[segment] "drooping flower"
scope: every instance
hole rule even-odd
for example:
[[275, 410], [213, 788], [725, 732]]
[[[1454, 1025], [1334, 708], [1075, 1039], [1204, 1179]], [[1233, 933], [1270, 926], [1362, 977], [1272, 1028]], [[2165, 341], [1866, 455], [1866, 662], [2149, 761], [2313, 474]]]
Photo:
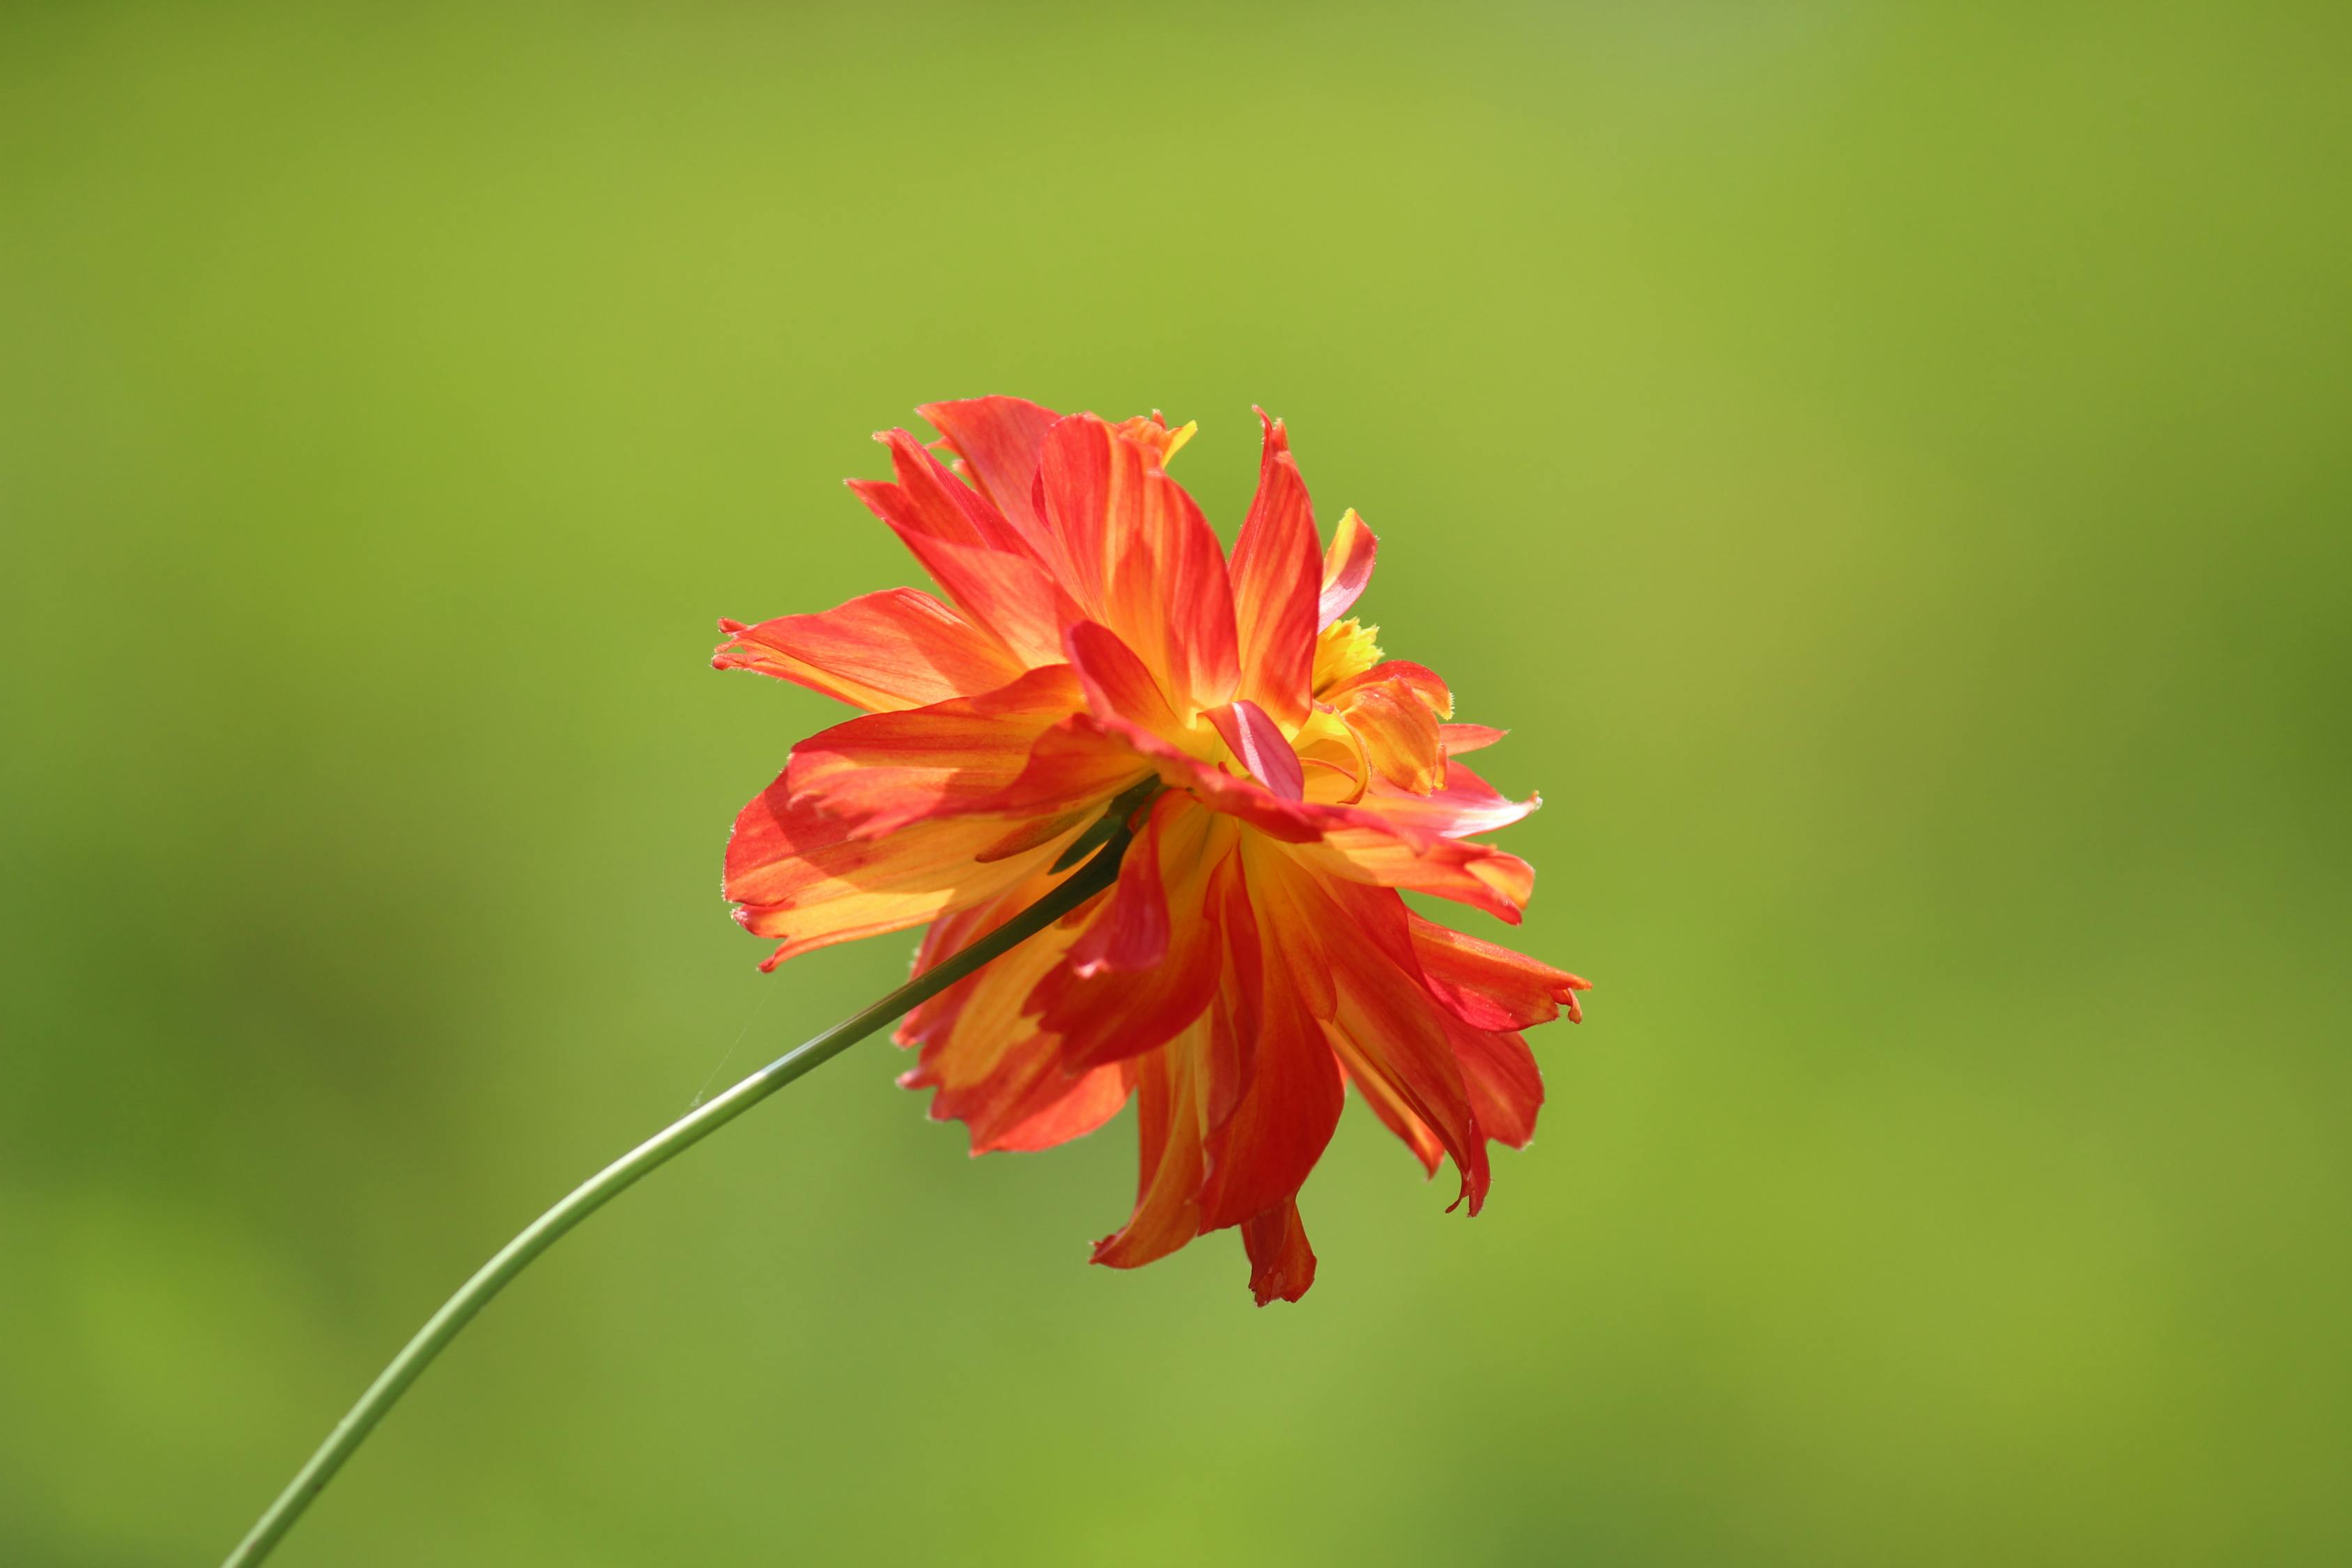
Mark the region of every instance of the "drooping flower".
[[928, 923], [918, 973], [958, 952], [1039, 900], [1117, 826], [1134, 829], [1114, 888], [918, 1007], [896, 1036], [920, 1054], [902, 1083], [933, 1089], [932, 1116], [964, 1121], [975, 1152], [1042, 1149], [1089, 1132], [1137, 1100], [1141, 1175], [1131, 1217], [1094, 1248], [1095, 1262], [1139, 1267], [1214, 1228], [1240, 1228], [1258, 1302], [1302, 1296], [1316, 1272], [1296, 1198], [1332, 1133], [1348, 1082], [1433, 1173], [1450, 1158], [1472, 1215], [1487, 1194], [1489, 1142], [1525, 1145], [1543, 1094], [1522, 1030], [1577, 1008], [1582, 979], [1414, 914], [1401, 890], [1448, 898], [1517, 924], [1533, 879], [1527, 863], [1475, 838], [1528, 814], [1458, 760], [1503, 731], [1454, 721], [1448, 688], [1423, 666], [1385, 658], [1350, 609], [1370, 578], [1377, 540], [1350, 510], [1324, 548], [1281, 421], [1265, 418], [1258, 488], [1230, 556], [1165, 464], [1195, 431], [1153, 416], [1115, 423], [992, 396], [925, 406], [952, 468], [904, 429], [886, 432], [895, 479], [850, 487], [906, 544], [947, 597], [900, 587], [751, 626], [727, 620], [714, 663], [794, 680], [866, 711], [794, 747], [783, 773], [740, 814], [727, 853], [725, 891], [744, 927], [780, 942], [763, 968], [815, 947]]

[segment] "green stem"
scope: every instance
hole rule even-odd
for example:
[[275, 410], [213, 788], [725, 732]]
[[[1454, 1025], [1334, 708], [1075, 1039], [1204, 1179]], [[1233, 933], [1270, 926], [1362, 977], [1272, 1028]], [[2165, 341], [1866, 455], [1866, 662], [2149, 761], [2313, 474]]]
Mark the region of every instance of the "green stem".
[[1127, 837], [1122, 823], [1102, 852], [1036, 903], [992, 932], [697, 1108], [586, 1180], [523, 1230], [460, 1287], [388, 1364], [227, 1558], [224, 1568], [247, 1568], [263, 1561], [402, 1394], [436, 1356], [501, 1289], [575, 1226], [641, 1178], [765, 1099], [992, 959], [1065, 916], [1115, 880]]

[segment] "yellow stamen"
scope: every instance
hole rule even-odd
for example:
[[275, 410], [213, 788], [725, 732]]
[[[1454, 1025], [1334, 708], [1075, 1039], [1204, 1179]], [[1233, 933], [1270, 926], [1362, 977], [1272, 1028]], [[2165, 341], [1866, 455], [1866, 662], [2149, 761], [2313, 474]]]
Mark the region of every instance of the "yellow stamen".
[[1337, 622], [1322, 630], [1316, 646], [1311, 689], [1319, 698], [1336, 685], [1372, 668], [1382, 657], [1376, 641], [1378, 626], [1366, 627], [1352, 616]]

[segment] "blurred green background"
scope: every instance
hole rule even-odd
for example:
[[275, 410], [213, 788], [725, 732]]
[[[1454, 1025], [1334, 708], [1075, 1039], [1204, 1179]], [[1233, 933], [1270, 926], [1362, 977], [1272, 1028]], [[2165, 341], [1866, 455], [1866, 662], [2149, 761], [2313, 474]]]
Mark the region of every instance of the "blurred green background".
[[285, 1564], [842, 1563], [2340, 1563], [2352, 1555], [2347, 1027], [2352, 415], [2352, 31], [2341, 8], [1772, 5], [1101, 8], [454, 5], [142, 8], [16, 4], [0, 29], [0, 1562], [123, 1567], [213, 1561], [446, 1290], [576, 1176], [898, 977], [912, 938], [818, 954], [763, 980], [716, 892], [730, 816], [834, 710], [813, 694], [704, 668], [715, 619], [820, 608], [915, 570], [837, 481], [887, 471], [866, 437], [927, 399], [1006, 390], [1064, 407], [1202, 420], [1176, 470], [1229, 531], [1255, 474], [1254, 401], [1286, 416], [1326, 525], [1353, 503], [1385, 539], [1368, 615], [1512, 737], [1486, 771], [1549, 807], [1507, 839], [1543, 871], [1523, 946], [1597, 978], [1591, 1024], [1538, 1034], [1553, 1103], [1474, 1224], [1356, 1107], [1305, 1199], [1323, 1275], [1303, 1306], [1255, 1311], [1229, 1237], [1131, 1276], [1084, 1265], [1131, 1196], [1129, 1124], [1051, 1154], [971, 1161], [866, 1046], [610, 1210], [501, 1300], [418, 1388], [290, 1541]]

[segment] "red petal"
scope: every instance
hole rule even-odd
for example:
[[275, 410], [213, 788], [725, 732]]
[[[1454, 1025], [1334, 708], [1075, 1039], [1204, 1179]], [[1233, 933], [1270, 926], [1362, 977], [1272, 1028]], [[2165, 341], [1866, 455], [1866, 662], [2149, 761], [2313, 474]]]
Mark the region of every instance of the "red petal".
[[[1045, 1148], [1091, 1131], [1115, 1113], [1129, 1090], [1123, 1067], [1114, 1066], [1074, 1078], [1064, 1072], [1059, 1040], [1035, 1027], [1023, 1009], [1038, 979], [1060, 962], [1106, 901], [1099, 898], [918, 1006], [896, 1033], [898, 1044], [921, 1046], [919, 1065], [899, 1079], [908, 1088], [933, 1087], [932, 1119], [963, 1119], [970, 1130], [973, 1152]], [[927, 934], [915, 970], [923, 974], [1050, 892], [1058, 878], [1040, 873], [983, 906], [944, 917]]]
[[1078, 684], [1067, 667], [1057, 665], [1026, 673], [999, 690], [905, 711], [866, 715], [834, 727], [795, 746], [785, 774], [792, 800], [850, 821], [855, 837], [875, 838], [937, 812], [980, 807], [1000, 795], [1023, 773], [1043, 731], [1083, 700]]
[[1067, 617], [1067, 600], [1030, 550], [1027, 542], [982, 497], [955, 478], [904, 430], [895, 430], [881, 437], [890, 445], [898, 483], [850, 480], [848, 488], [892, 529], [957, 605], [1024, 666], [1059, 662], [1059, 627]]
[[1222, 947], [1215, 912], [1206, 902], [1211, 874], [1229, 851], [1235, 832], [1231, 824], [1177, 796], [1164, 820], [1155, 809], [1166, 893], [1167, 942], [1162, 960], [1139, 972], [1101, 971], [1082, 974], [1075, 956], [1044, 977], [1027, 1005], [1047, 1030], [1063, 1037], [1068, 1070], [1076, 1071], [1152, 1050], [1183, 1031], [1201, 1017], [1217, 989]]
[[[1203, 1230], [1235, 1224], [1293, 1199], [1328, 1142], [1343, 1105], [1343, 1087], [1332, 1047], [1290, 973], [1302, 955], [1290, 951], [1260, 951], [1261, 929], [1252, 917], [1250, 889], [1237, 874], [1223, 889], [1221, 921], [1230, 951], [1225, 978], [1228, 998], [1212, 1017], [1212, 1049], [1205, 1060], [1209, 1080], [1203, 1090], [1209, 1175], [1199, 1196]], [[1219, 1049], [1213, 1037], [1219, 1026], [1247, 1034], [1243, 1048]], [[1215, 1081], [1221, 1071], [1235, 1074], [1240, 1081], [1223, 1086]]]
[[[1169, 737], [1189, 733], [1192, 727], [1180, 719], [1143, 661], [1114, 633], [1094, 622], [1080, 622], [1065, 634], [1066, 652], [1087, 695], [1094, 722], [1155, 768], [1171, 786], [1190, 791], [1212, 808], [1244, 820], [1275, 837], [1297, 843], [1315, 839], [1335, 824], [1353, 820], [1345, 813], [1303, 803], [1303, 773], [1297, 794], [1286, 795], [1202, 761]], [[1226, 739], [1236, 751], [1255, 747], [1263, 763], [1280, 779], [1287, 773], [1276, 748], [1289, 749], [1278, 731], [1255, 731], [1256, 738], [1235, 743], [1244, 731], [1237, 726]], [[1361, 823], [1378, 827], [1379, 819], [1366, 816]]]
[[1093, 721], [1152, 765], [1171, 787], [1190, 792], [1213, 811], [1244, 821], [1273, 838], [1287, 842], [1309, 842], [1322, 836], [1334, 822], [1349, 820], [1343, 812], [1335, 816], [1331, 808], [1285, 799], [1252, 779], [1229, 773], [1200, 760], [1150, 731], [1118, 719], [1097, 719]]
[[1200, 1230], [1196, 1194], [1200, 1186], [1202, 1157], [1198, 1135], [1192, 1068], [1194, 1042], [1182, 1039], [1138, 1059], [1132, 1068], [1137, 1086], [1139, 1167], [1138, 1201], [1129, 1220], [1119, 1231], [1096, 1245], [1091, 1261], [1113, 1267], [1137, 1268], [1185, 1246]]
[[983, 863], [977, 858], [1007, 831], [1007, 822], [995, 816], [947, 816], [917, 822], [878, 840], [853, 838], [850, 824], [789, 799], [788, 781], [781, 777], [740, 814], [726, 856], [725, 894], [741, 906], [735, 918], [748, 929], [782, 942], [762, 968], [814, 948], [916, 925], [994, 897], [1049, 864], [1071, 834], [1065, 834], [1027, 853]]
[[1222, 546], [1188, 494], [1161, 470], [1150, 446], [1122, 437], [1091, 414], [1065, 417], [1047, 433], [1038, 482], [1050, 528], [1064, 555], [1063, 580], [1081, 609], [1116, 632], [1161, 679], [1171, 701], [1195, 709], [1229, 700], [1239, 677], [1232, 590]]
[[1334, 1034], [1340, 1058], [1359, 1088], [1429, 1169], [1434, 1165], [1427, 1140], [1433, 1140], [1454, 1163], [1462, 1182], [1456, 1203], [1466, 1202], [1472, 1215], [1480, 1211], [1492, 1178], [1484, 1133], [1476, 1120], [1440, 1014], [1423, 997], [1418, 1004], [1405, 1001], [1402, 986], [1343, 987], [1341, 1015]]
[[1480, 1130], [1490, 1139], [1514, 1148], [1524, 1148], [1532, 1137], [1544, 1096], [1539, 1072], [1524, 1039], [1519, 1035], [1460, 1028], [1451, 1033], [1455, 1058]]
[[1036, 1152], [1087, 1134], [1115, 1115], [1129, 1095], [1128, 1067], [1118, 1063], [1075, 1077], [1065, 1073], [1058, 1040], [1034, 1026], [1013, 1036], [991, 1038], [977, 1021], [926, 1045], [922, 1065], [899, 1078], [902, 1088], [936, 1089], [928, 1113], [935, 1121], [957, 1120], [967, 1123], [972, 1155], [1002, 1152]]
[[[1040, 870], [1030, 881], [1016, 886], [992, 903], [975, 905], [943, 916], [928, 928], [919, 946], [912, 973], [919, 976], [996, 926], [1052, 885], [1054, 879]], [[902, 1047], [915, 1045], [944, 1031], [962, 1003], [977, 986], [976, 978], [968, 976], [922, 1003], [906, 1016], [893, 1031], [893, 1043]], [[1051, 941], [1051, 933], [1042, 933], [1039, 941]], [[1070, 923], [1066, 917], [1055, 930]]]
[[975, 1130], [974, 1152], [1035, 1152], [1054, 1147], [1096, 1131], [1116, 1115], [1131, 1094], [1130, 1072], [1125, 1064], [1113, 1064], [1071, 1079], [1053, 1073], [1060, 1091], [1024, 1119], [983, 1140]]
[[910, 709], [1001, 686], [1018, 676], [1022, 667], [959, 613], [918, 589], [898, 588], [856, 597], [829, 612], [778, 617], [750, 626], [730, 620], [719, 623], [729, 638], [714, 653], [714, 667], [750, 668], [794, 682], [873, 712]]
[[1345, 1072], [1346, 1055], [1341, 1056], [1343, 1074], [1377, 1117], [1411, 1152], [1431, 1177], [1446, 1158], [1445, 1146], [1438, 1135], [1378, 1079], [1365, 1079]]
[[1264, 430], [1259, 485], [1237, 538], [1231, 566], [1241, 658], [1241, 693], [1295, 728], [1308, 712], [1318, 621], [1318, 535], [1306, 487], [1291, 455], [1283, 425], [1260, 411]]
[[1251, 1087], [1259, 1042], [1264, 1029], [1265, 959], [1259, 925], [1248, 896], [1244, 854], [1234, 854], [1220, 864], [1213, 879], [1206, 902], [1217, 914], [1224, 947], [1224, 963], [1209, 1016], [1208, 1048], [1202, 1058], [1202, 1121], [1203, 1133], [1216, 1132], [1229, 1121]]
[[1335, 971], [1320, 961], [1319, 945], [1311, 934], [1328, 915], [1328, 900], [1320, 894], [1318, 877], [1297, 862], [1291, 851], [1276, 843], [1244, 835], [1240, 849], [1252, 920], [1258, 931], [1263, 963], [1267, 971], [1291, 987], [1313, 1018], [1328, 1023], [1337, 1012]]
[[[1170, 943], [1169, 910], [1163, 868], [1163, 853], [1170, 816], [1188, 815], [1193, 808], [1180, 796], [1164, 795], [1157, 799], [1143, 828], [1125, 852], [1111, 899], [1071, 952], [1071, 963], [1078, 977], [1090, 978], [1106, 971], [1135, 972], [1150, 968], [1166, 957]], [[1197, 849], [1195, 836], [1184, 836], [1185, 847]], [[1190, 874], [1191, 868], [1183, 867], [1179, 875]]]
[[1429, 991], [1467, 1024], [1480, 1030], [1501, 1031], [1522, 1029], [1557, 1018], [1563, 1004], [1573, 1005], [1576, 992], [1590, 988], [1590, 982], [1510, 950], [1412, 915], [1408, 920], [1414, 951]]
[[876, 436], [890, 451], [897, 486], [904, 494], [898, 515], [927, 538], [1024, 557], [1030, 556], [1029, 540], [988, 499], [957, 479], [923, 444], [902, 427]]
[[[1068, 656], [1089, 699], [1092, 728], [1123, 744], [1131, 754], [1158, 771], [1171, 786], [1192, 792], [1213, 809], [1241, 818], [1278, 838], [1302, 842], [1318, 837], [1332, 819], [1322, 809], [1278, 795], [1255, 781], [1231, 774], [1189, 752], [1166, 737], [1191, 730], [1176, 717], [1151, 675], [1118, 637], [1095, 623], [1079, 623], [1065, 638]], [[1068, 739], [1055, 742], [1079, 749], [1088, 722], [1073, 720]]]
[[1389, 682], [1400, 682], [1427, 705], [1439, 719], [1448, 719], [1454, 710], [1454, 698], [1442, 678], [1426, 667], [1408, 660], [1390, 659], [1374, 665], [1354, 676], [1335, 684], [1325, 695], [1329, 701], [1344, 706], [1345, 696], [1357, 689]]
[[1341, 716], [1378, 773], [1402, 790], [1424, 795], [1439, 786], [1444, 778], [1445, 758], [1440, 742], [1438, 718], [1429, 706], [1403, 681], [1391, 679], [1350, 690]]
[[1262, 1307], [1277, 1299], [1291, 1301], [1299, 1300], [1314, 1282], [1317, 1260], [1308, 1244], [1295, 1201], [1268, 1211], [1243, 1224], [1242, 1235], [1252, 1268], [1251, 1286], [1257, 1304]]
[[1097, 623], [1086, 620], [1069, 627], [1063, 639], [1066, 657], [1076, 671], [1097, 718], [1117, 719], [1165, 736], [1179, 733], [1187, 727], [1176, 715], [1166, 693], [1145, 663], [1119, 636]]
[[1338, 621], [1353, 605], [1368, 584], [1372, 572], [1378, 540], [1351, 509], [1341, 516], [1331, 543], [1324, 556], [1318, 606], [1318, 629]]
[[1360, 810], [1381, 822], [1409, 842], [1422, 843], [1430, 838], [1455, 838], [1495, 831], [1523, 819], [1540, 806], [1539, 796], [1513, 802], [1465, 764], [1448, 760], [1443, 769], [1444, 786], [1423, 794], [1379, 787], [1368, 792], [1360, 804]]
[[1255, 702], [1242, 700], [1207, 711], [1213, 726], [1242, 764], [1274, 794], [1288, 800], [1304, 800], [1304, 773], [1299, 758], [1280, 726]]
[[1428, 1163], [1430, 1137], [1452, 1158], [1462, 1176], [1461, 1199], [1477, 1213], [1491, 1178], [1484, 1142], [1446, 1031], [1462, 1026], [1429, 995], [1413, 963], [1402, 901], [1393, 894], [1361, 889], [1318, 876], [1289, 853], [1251, 858], [1252, 888], [1259, 888], [1262, 876], [1288, 884], [1280, 901], [1260, 900], [1261, 909], [1281, 909], [1285, 919], [1268, 944], [1331, 967], [1336, 980], [1337, 1013], [1328, 1035], [1340, 1060], [1367, 1100]]
[[1490, 746], [1506, 737], [1507, 731], [1480, 724], [1448, 723], [1441, 725], [1441, 740], [1450, 756], [1456, 756]]
[[1162, 413], [1156, 409], [1151, 415], [1130, 417], [1111, 426], [1116, 434], [1142, 447], [1152, 463], [1163, 468], [1196, 431], [1197, 426], [1191, 424], [1173, 429], [1169, 426]]
[[1349, 827], [1328, 832], [1317, 846], [1304, 847], [1298, 852], [1329, 873], [1355, 881], [1440, 896], [1486, 910], [1511, 924], [1517, 924], [1533, 884], [1533, 868], [1518, 858], [1487, 845], [1443, 838], [1417, 847], [1391, 830]]
[[985, 804], [988, 810], [1007, 815], [1052, 814], [1097, 805], [1150, 775], [1153, 767], [1120, 737], [1110, 733], [1087, 715], [1076, 714], [1051, 727], [1039, 736], [1020, 775], [995, 799]]
[[1044, 521], [1034, 509], [1033, 492], [1045, 433], [1061, 416], [1026, 400], [1005, 395], [927, 404], [917, 411], [940, 432], [966, 465], [978, 489], [1000, 513], [1034, 544], [1045, 540]]

